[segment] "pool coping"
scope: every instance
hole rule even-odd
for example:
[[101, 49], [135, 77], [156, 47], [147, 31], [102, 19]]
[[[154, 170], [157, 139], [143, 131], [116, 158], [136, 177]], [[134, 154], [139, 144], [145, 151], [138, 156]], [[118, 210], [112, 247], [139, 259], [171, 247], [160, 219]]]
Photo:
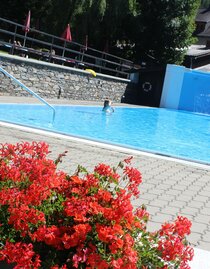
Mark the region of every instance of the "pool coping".
[[30, 127], [19, 124], [10, 123], [8, 122], [0, 121], [0, 125], [11, 128], [18, 129], [23, 131], [27, 131], [33, 133], [46, 135], [52, 137], [58, 138], [62, 138], [73, 141], [86, 143], [87, 144], [105, 148], [105, 149], [116, 150], [120, 152], [131, 154], [147, 156], [148, 157], [156, 158], [168, 161], [175, 162], [204, 169], [209, 170], [210, 170], [210, 164], [208, 164], [192, 161], [179, 158], [171, 157], [171, 156], [158, 153], [154, 153], [141, 150], [137, 150], [133, 149], [106, 143], [101, 142], [89, 139], [82, 138], [75, 136], [71, 135], [67, 135], [53, 132], [37, 128]]

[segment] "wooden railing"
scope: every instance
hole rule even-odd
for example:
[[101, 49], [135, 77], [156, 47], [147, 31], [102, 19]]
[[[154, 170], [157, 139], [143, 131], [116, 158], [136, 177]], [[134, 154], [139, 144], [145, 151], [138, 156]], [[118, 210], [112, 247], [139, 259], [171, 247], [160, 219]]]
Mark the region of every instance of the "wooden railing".
[[130, 73], [135, 67], [134, 62], [113, 55], [108, 53], [97, 50], [72, 41], [70, 42], [62, 38], [31, 28], [27, 34], [25, 34], [23, 25], [1, 18], [0, 19], [0, 50], [4, 50], [11, 54], [19, 55], [25, 57], [33, 58], [50, 62], [83, 69], [89, 68], [94, 70], [96, 72], [110, 75], [125, 78], [129, 78]]

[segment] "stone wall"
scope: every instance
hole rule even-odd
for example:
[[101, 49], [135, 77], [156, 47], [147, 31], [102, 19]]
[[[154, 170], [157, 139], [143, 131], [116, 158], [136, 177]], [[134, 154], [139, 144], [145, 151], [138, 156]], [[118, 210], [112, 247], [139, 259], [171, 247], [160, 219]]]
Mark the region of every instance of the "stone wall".
[[[100, 101], [107, 97], [115, 102], [121, 102], [121, 99], [124, 94], [129, 82], [127, 79], [121, 79], [110, 76], [98, 74], [95, 78], [88, 71], [62, 66], [36, 60], [23, 58], [11, 55], [4, 55], [0, 54], [0, 66], [24, 84], [43, 98], [62, 98], [77, 100]], [[21, 96], [32, 96], [24, 90], [9, 78], [5, 76], [1, 71], [0, 73], [0, 95]]]

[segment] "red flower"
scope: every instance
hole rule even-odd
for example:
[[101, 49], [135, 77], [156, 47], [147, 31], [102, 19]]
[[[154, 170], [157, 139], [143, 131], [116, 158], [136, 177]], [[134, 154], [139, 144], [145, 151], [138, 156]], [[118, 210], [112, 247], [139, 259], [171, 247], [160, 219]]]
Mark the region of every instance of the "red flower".
[[190, 229], [192, 225], [191, 221], [189, 221], [186, 217], [180, 216], [178, 216], [176, 221], [175, 222], [175, 229], [179, 236], [184, 237], [182, 236], [189, 235], [190, 233]]
[[72, 176], [56, 169], [64, 154], [59, 155], [55, 162], [47, 158], [49, 151], [47, 143], [27, 143], [7, 144], [0, 146], [0, 260], [5, 260], [10, 263], [15, 263], [15, 269], [29, 269], [33, 268], [60, 269], [77, 268], [96, 269], [137, 269], [140, 263], [142, 268], [148, 268], [147, 258], [154, 268], [158, 268], [155, 263], [158, 259], [164, 261], [163, 269], [169, 268], [173, 263], [177, 268], [188, 269], [187, 262], [193, 258], [193, 249], [187, 245], [185, 237], [190, 233], [191, 223], [187, 218], [179, 216], [174, 223], [165, 223], [158, 232], [151, 233], [146, 230], [146, 225], [149, 215], [144, 207], [134, 210], [131, 199], [139, 194], [139, 186], [142, 181], [141, 174], [137, 169], [130, 166], [132, 157], [125, 159], [126, 166], [120, 174], [116, 172], [124, 166], [121, 161], [117, 167], [112, 169], [109, 165], [101, 164], [96, 166], [92, 174], [81, 168]]
[[38, 254], [37, 256], [33, 250], [33, 248], [32, 244], [25, 244], [20, 242], [16, 243], [14, 243], [6, 242], [5, 246], [4, 247], [0, 252], [0, 256], [2, 256], [4, 260], [5, 259], [10, 263], [14, 263], [18, 264], [13, 268], [16, 269], [22, 268], [27, 269], [31, 268], [38, 269], [40, 266], [40, 259]]
[[108, 165], [102, 164], [100, 164], [96, 166], [94, 170], [94, 172], [98, 173], [101, 176], [109, 177], [111, 182], [113, 181], [118, 182], [118, 181], [120, 177], [116, 172], [114, 172], [112, 168]]
[[138, 188], [140, 183], [141, 185], [142, 181], [142, 177], [141, 174], [137, 169], [132, 167], [126, 166], [124, 169], [124, 174], [127, 175], [127, 176], [129, 180], [128, 190], [135, 196], [138, 196], [140, 192], [139, 192]]
[[127, 164], [131, 164], [131, 160], [133, 159], [133, 156], [131, 156], [125, 159], [124, 160], [125, 163]]

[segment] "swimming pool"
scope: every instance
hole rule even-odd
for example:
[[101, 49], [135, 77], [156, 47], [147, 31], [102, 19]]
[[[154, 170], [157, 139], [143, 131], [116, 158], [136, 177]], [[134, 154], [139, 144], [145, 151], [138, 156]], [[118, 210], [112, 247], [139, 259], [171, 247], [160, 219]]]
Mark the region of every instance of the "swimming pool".
[[52, 124], [52, 112], [47, 106], [39, 105], [0, 104], [0, 120], [32, 127], [39, 128], [51, 131], [97, 141], [149, 152], [210, 164], [210, 156], [209, 152], [210, 146], [210, 116], [183, 111], [172, 110], [159, 108], [142, 108], [116, 107], [114, 113], [110, 114], [103, 113], [100, 106], [55, 106], [56, 112], [54, 121]]

